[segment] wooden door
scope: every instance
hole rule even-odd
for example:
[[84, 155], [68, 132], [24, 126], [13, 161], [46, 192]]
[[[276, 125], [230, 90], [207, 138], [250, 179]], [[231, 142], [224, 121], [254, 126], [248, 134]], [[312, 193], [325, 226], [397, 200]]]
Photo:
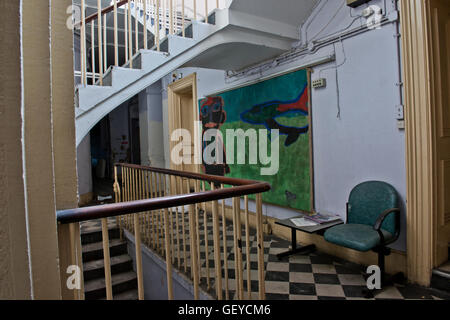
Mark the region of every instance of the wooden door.
[[434, 240], [435, 244], [434, 261], [435, 267], [448, 260], [448, 246], [450, 239], [450, 1], [444, 0], [434, 0], [430, 2], [430, 25], [432, 56], [431, 73], [433, 77], [432, 90], [431, 96], [434, 116], [434, 138], [436, 166], [437, 189], [437, 211], [434, 218]]
[[[194, 150], [200, 148], [195, 143], [195, 139], [198, 139], [198, 133], [194, 132], [197, 130], [195, 123], [198, 118], [197, 90], [196, 81], [196, 73], [175, 82], [169, 85], [168, 92], [169, 114], [169, 141], [172, 133], [175, 129], [185, 129], [189, 131], [191, 137], [191, 141], [189, 147], [191, 150], [191, 159], [190, 163], [184, 163], [180, 165], [176, 165], [171, 158], [171, 168], [177, 170], [200, 173], [200, 164], [195, 155], [199, 153]], [[170, 153], [171, 155], [173, 147], [179, 143], [170, 141]]]

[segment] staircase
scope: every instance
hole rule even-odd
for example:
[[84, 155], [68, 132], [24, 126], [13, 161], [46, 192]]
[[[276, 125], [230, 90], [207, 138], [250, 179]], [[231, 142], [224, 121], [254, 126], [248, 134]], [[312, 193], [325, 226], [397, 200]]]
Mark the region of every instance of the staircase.
[[277, 56], [291, 49], [294, 43], [300, 41], [299, 24], [307, 18], [319, 0], [306, 1], [300, 4], [291, 0], [279, 0], [275, 6], [272, 0], [234, 0], [227, 9], [217, 9], [211, 12], [207, 18], [208, 23], [197, 21], [192, 21], [185, 26], [185, 38], [181, 32], [166, 37], [161, 40], [159, 52], [155, 46], [149, 50], [140, 49], [133, 55], [132, 62], [128, 62], [121, 67], [110, 66], [104, 75], [103, 85], [79, 85], [76, 90], [76, 140], [77, 146], [99, 120], [118, 106], [178, 68], [187, 67], [193, 67], [223, 70], [239, 70], [246, 67]]
[[[433, 270], [431, 282], [431, 287], [440, 290], [445, 291], [450, 294], [450, 260], [438, 268], [434, 270]], [[449, 258], [450, 256], [450, 243], [449, 245]]]
[[[86, 300], [97, 300], [106, 298], [106, 294], [104, 274], [103, 246], [102, 239], [101, 224], [99, 220], [82, 223], [81, 228], [83, 270], [85, 297]], [[114, 300], [138, 300], [137, 285], [137, 276], [133, 269], [133, 263], [127, 251], [127, 242], [120, 239], [120, 232], [115, 223], [115, 219], [108, 220], [110, 245], [111, 267], [113, 294]]]

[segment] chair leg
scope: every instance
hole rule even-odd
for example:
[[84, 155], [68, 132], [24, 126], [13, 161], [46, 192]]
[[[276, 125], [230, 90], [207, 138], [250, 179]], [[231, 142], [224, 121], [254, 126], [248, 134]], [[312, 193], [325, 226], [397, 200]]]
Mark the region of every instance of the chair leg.
[[385, 255], [389, 254], [390, 252], [385, 251], [384, 248], [380, 248], [378, 251], [378, 265], [380, 269], [381, 273], [381, 283], [383, 287], [384, 285], [386, 280], [385, 267]]
[[405, 278], [403, 273], [398, 273], [392, 276], [387, 276], [385, 269], [385, 257], [390, 254], [390, 248], [378, 248], [374, 250], [378, 255], [378, 265], [380, 269], [381, 275], [381, 289], [370, 290], [365, 288], [362, 293], [365, 298], [369, 299], [374, 298], [375, 294], [382, 292], [386, 288], [384, 287], [390, 286], [396, 284], [405, 284]]

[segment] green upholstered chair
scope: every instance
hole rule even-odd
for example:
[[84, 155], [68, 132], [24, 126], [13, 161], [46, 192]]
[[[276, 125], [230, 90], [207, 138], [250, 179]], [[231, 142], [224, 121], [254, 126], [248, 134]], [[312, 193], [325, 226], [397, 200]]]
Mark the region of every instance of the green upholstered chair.
[[372, 250], [378, 253], [378, 265], [381, 271], [383, 283], [385, 283], [385, 256], [390, 255], [390, 249], [386, 246], [398, 240], [400, 229], [400, 221], [399, 198], [398, 194], [392, 186], [384, 182], [374, 181], [368, 181], [358, 185], [351, 191], [347, 205], [347, 223], [333, 227], [327, 230], [324, 235], [325, 240], [334, 244], [363, 252]]

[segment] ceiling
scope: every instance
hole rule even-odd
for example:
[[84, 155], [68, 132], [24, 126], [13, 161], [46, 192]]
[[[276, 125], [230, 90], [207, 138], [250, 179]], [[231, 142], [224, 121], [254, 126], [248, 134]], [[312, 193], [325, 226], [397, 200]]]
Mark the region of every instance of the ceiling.
[[304, 23], [320, 0], [252, 0], [254, 1], [246, 0], [235, 0], [231, 2], [230, 9], [232, 9], [264, 18], [273, 20], [296, 26], [300, 26]]

